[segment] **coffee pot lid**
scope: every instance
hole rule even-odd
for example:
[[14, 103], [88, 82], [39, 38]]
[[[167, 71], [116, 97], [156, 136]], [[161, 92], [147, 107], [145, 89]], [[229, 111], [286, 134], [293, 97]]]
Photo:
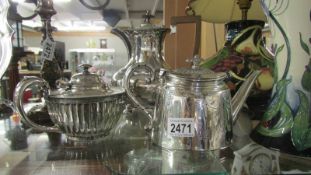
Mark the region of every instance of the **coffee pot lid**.
[[87, 70], [92, 66], [88, 64], [83, 64], [78, 66], [83, 68], [83, 71], [80, 73], [74, 74], [69, 82], [70, 83], [62, 83], [60, 84], [61, 88], [59, 88], [56, 92], [51, 94], [51, 97], [60, 98], [82, 98], [95, 97], [99, 97], [108, 96], [124, 92], [121, 89], [115, 88], [112, 89], [108, 87], [106, 83], [101, 81], [99, 75], [92, 73], [91, 73]]
[[155, 17], [152, 15], [151, 14], [149, 10], [146, 10], [146, 13], [143, 15], [144, 21], [140, 26], [132, 29], [126, 29], [126, 31], [139, 32], [145, 32], [160, 31], [164, 31], [162, 32], [167, 31], [171, 29], [166, 28], [165, 27], [156, 25], [151, 23], [151, 18]]
[[209, 69], [200, 67], [200, 63], [201, 61], [200, 57], [196, 55], [193, 59], [186, 61], [191, 61], [193, 64], [191, 68], [180, 68], [170, 71], [167, 75], [171, 77], [178, 78], [195, 81], [213, 81], [222, 80], [227, 77], [226, 73], [220, 72], [221, 73], [217, 73]]

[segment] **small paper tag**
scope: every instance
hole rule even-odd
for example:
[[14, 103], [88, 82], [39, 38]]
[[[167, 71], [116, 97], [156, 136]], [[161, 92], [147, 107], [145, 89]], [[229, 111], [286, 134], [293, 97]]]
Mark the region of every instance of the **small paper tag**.
[[41, 59], [44, 61], [45, 60], [53, 61], [52, 60], [54, 56], [54, 53], [56, 44], [57, 43], [53, 41], [48, 37], [43, 41], [42, 46], [43, 50], [41, 55]]
[[194, 126], [194, 119], [192, 118], [168, 118], [168, 127], [167, 127], [169, 135], [176, 137], [194, 137], [195, 133]]

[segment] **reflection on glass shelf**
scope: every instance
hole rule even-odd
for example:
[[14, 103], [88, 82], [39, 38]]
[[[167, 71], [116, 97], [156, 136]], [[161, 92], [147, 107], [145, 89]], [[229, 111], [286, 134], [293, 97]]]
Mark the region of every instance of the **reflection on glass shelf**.
[[211, 152], [207, 151], [187, 151], [173, 150], [161, 149], [159, 147], [151, 149], [143, 149], [132, 151], [126, 154], [125, 158], [128, 169], [127, 174], [186, 174], [204, 174], [223, 175], [228, 174], [227, 172], [221, 163]]
[[232, 149], [223, 150], [218, 152], [202, 151], [194, 151], [172, 150], [164, 149], [151, 143], [150, 140], [146, 140], [114, 139], [111, 135], [94, 144], [86, 145], [78, 145], [73, 142], [66, 141], [63, 134], [61, 140], [52, 146], [52, 137], [45, 133], [39, 133], [33, 130], [27, 129], [26, 136], [28, 147], [20, 150], [13, 150], [11, 146], [11, 140], [5, 136], [15, 128], [14, 117], [0, 118], [0, 174], [36, 175], [49, 174], [59, 175], [76, 174], [86, 174], [90, 175], [107, 174], [198, 174], [211, 174], [215, 175], [222, 174], [272, 174], [266, 172], [276, 172], [276, 174], [286, 174], [291, 173], [310, 174], [311, 166], [311, 159], [280, 153], [274, 150], [270, 150], [252, 142], [237, 150], [233, 153]]

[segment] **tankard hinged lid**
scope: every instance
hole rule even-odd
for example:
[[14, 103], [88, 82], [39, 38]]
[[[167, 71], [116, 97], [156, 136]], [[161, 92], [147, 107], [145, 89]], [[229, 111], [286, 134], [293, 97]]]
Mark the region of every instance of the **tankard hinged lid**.
[[191, 61], [193, 64], [191, 68], [179, 68], [171, 71], [166, 74], [168, 76], [172, 78], [182, 79], [194, 81], [217, 81], [222, 80], [227, 77], [226, 73], [220, 72], [222, 73], [217, 73], [211, 70], [206, 68], [202, 68], [199, 66], [201, 61], [202, 60], [198, 57], [200, 56], [194, 56], [194, 58], [187, 61]]

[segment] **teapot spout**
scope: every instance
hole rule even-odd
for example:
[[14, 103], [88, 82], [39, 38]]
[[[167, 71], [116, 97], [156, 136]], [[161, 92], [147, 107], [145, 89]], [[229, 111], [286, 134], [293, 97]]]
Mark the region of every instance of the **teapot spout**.
[[255, 71], [253, 71], [246, 79], [237, 92], [232, 99], [232, 111], [233, 123], [235, 123], [238, 117], [238, 114], [242, 107], [252, 88], [258, 76], [261, 72], [262, 71], [257, 70]]

